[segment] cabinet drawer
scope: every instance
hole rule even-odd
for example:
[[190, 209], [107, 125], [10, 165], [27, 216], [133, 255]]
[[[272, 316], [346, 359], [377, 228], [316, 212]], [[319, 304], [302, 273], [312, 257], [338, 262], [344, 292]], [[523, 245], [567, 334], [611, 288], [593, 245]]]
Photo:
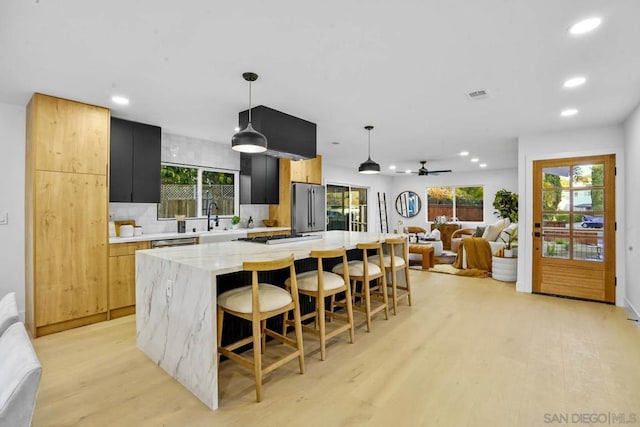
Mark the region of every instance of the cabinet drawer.
[[150, 249], [150, 242], [146, 241], [141, 242], [119, 243], [109, 245], [109, 257], [118, 256], [131, 255], [135, 254], [135, 251], [138, 250]]

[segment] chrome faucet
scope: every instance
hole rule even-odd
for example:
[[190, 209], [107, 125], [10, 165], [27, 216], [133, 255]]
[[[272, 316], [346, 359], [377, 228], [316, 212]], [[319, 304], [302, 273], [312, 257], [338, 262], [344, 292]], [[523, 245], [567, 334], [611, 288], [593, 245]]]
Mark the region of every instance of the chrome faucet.
[[212, 201], [208, 204], [207, 211], [207, 231], [209, 231], [212, 229], [211, 224], [211, 210], [212, 206], [215, 207], [215, 217], [214, 219], [215, 223], [215, 227], [219, 227], [218, 205], [216, 201]]

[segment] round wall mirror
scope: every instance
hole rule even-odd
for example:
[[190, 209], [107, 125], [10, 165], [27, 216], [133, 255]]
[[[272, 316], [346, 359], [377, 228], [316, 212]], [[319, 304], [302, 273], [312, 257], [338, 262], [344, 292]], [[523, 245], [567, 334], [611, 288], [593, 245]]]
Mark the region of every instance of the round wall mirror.
[[410, 218], [416, 216], [420, 212], [421, 208], [421, 200], [418, 194], [414, 192], [410, 191], [405, 191], [400, 193], [396, 199], [395, 208], [399, 215], [406, 218]]

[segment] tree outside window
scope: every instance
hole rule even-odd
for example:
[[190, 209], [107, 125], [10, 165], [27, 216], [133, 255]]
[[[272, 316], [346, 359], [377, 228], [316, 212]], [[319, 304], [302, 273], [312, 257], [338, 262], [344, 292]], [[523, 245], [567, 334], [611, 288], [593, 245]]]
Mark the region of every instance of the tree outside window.
[[484, 191], [482, 186], [467, 186], [465, 187], [431, 187], [427, 188], [427, 221], [433, 221], [440, 216], [445, 216], [449, 219], [456, 218], [460, 221], [473, 221], [482, 222], [484, 211], [483, 205], [484, 197]]
[[218, 204], [217, 214], [221, 216], [231, 216], [236, 214], [235, 210], [237, 193], [237, 172], [232, 172], [179, 165], [162, 164], [161, 169], [161, 202], [158, 206], [158, 219], [171, 219], [178, 215], [184, 215], [188, 218], [194, 218], [206, 216], [208, 207], [213, 200]]

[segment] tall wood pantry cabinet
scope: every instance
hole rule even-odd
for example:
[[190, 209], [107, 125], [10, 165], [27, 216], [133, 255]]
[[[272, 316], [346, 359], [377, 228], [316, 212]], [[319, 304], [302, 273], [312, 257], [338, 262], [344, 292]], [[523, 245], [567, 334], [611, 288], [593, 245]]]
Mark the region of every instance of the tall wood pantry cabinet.
[[110, 111], [104, 108], [35, 93], [27, 107], [26, 182], [26, 324], [32, 336], [36, 337], [108, 319], [108, 300], [107, 268], [108, 246], [108, 174]]

